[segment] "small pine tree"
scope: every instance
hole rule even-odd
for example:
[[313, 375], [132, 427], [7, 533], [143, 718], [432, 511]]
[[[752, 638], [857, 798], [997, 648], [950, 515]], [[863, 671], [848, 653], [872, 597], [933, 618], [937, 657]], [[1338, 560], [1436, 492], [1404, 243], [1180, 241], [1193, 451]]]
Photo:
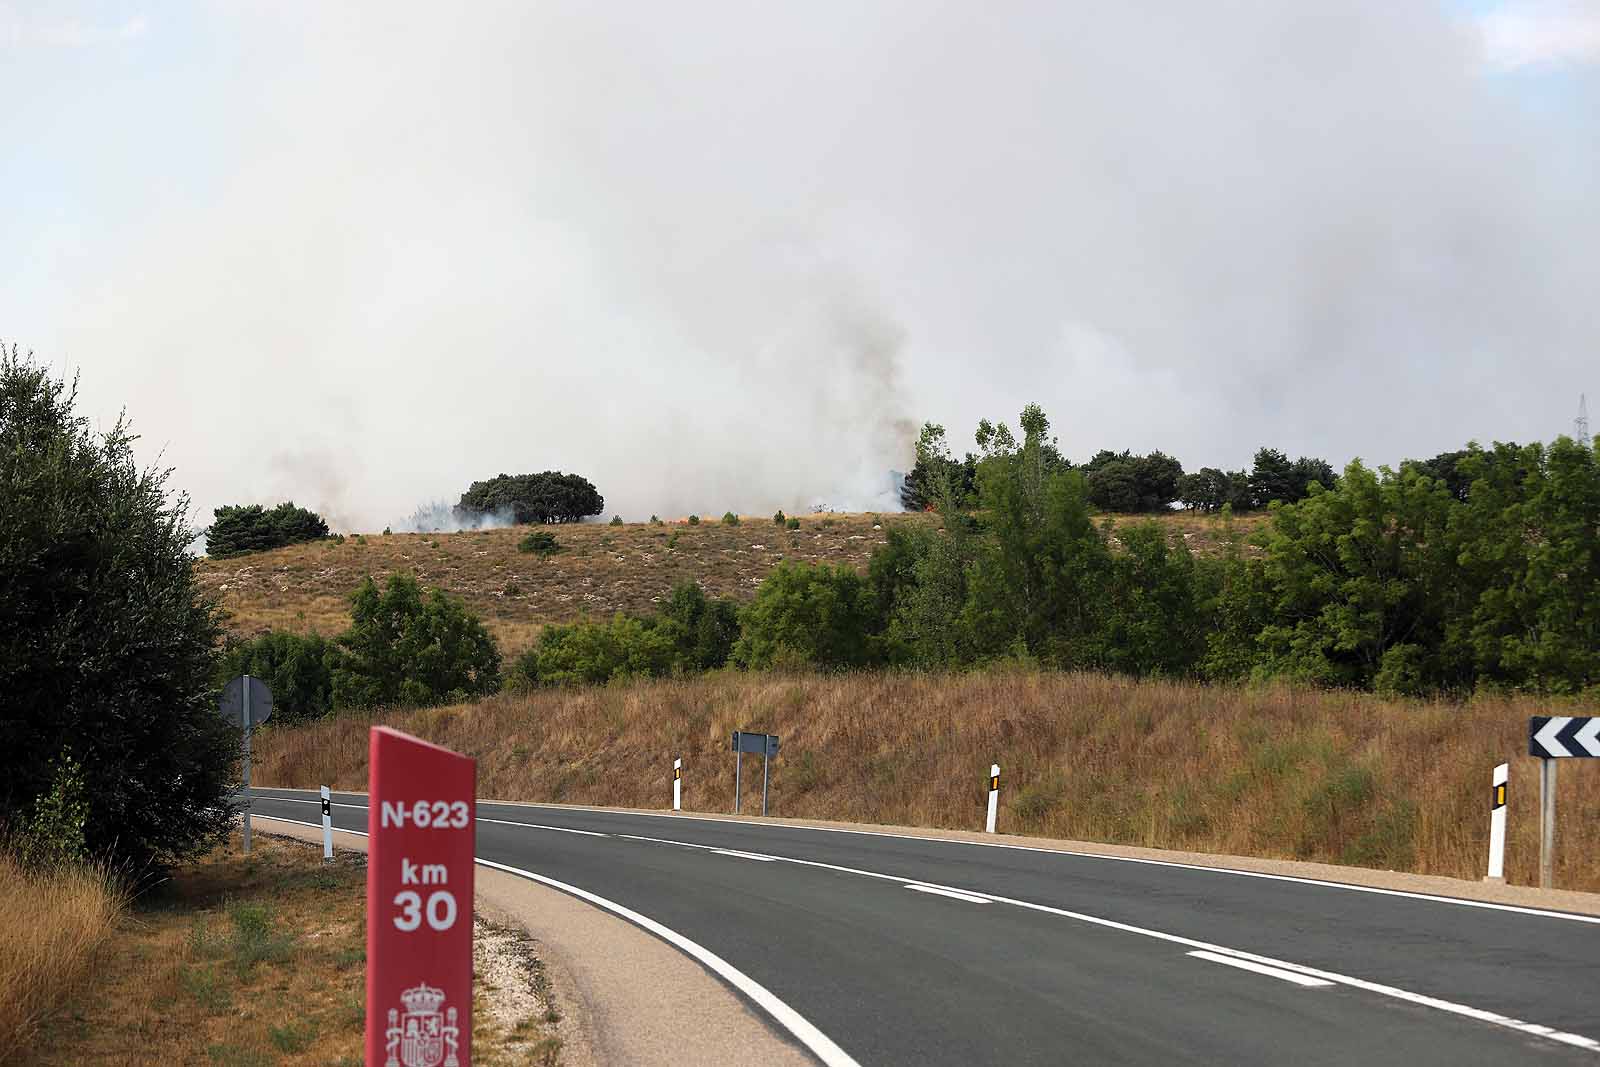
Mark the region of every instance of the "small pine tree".
[[786, 524], [787, 518], [781, 509], [774, 513], [773, 520], [774, 525], [782, 527]]
[[624, 524], [620, 515], [614, 515], [609, 524], [611, 526], [620, 526]]
[[721, 520], [724, 525], [731, 526], [736, 526], [740, 525], [740, 520], [737, 515], [730, 511], [725, 513]]
[[688, 518], [688, 524], [692, 526], [696, 526], [700, 524], [700, 520], [699, 516], [695, 514], [691, 514]]

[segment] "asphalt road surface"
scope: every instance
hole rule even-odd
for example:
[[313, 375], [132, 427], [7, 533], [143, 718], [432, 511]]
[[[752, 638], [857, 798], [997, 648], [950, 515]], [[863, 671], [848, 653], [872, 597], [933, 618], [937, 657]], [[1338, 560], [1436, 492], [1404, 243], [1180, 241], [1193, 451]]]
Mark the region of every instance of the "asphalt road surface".
[[[860, 1065], [1027, 1064], [1488, 1064], [1600, 1062], [1600, 919], [1140, 861], [868, 833], [574, 808], [479, 802], [477, 857], [599, 898], [706, 962], [753, 1003], [774, 1028], [834, 1067]], [[255, 812], [313, 824], [321, 818], [312, 792], [258, 789]], [[334, 826], [366, 830], [366, 796], [335, 793]]]

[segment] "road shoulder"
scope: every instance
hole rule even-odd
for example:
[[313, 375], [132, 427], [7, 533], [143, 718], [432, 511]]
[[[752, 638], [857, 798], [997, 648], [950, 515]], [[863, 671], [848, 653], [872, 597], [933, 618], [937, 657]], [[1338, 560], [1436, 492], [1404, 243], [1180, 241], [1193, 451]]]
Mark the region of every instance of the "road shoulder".
[[[475, 873], [478, 908], [490, 920], [523, 928], [536, 941], [562, 1012], [562, 1063], [568, 1067], [607, 1067], [614, 1064], [678, 1067], [686, 1063], [758, 1063], [783, 1067], [814, 1064], [810, 1056], [779, 1034], [739, 996], [695, 962], [666, 943], [626, 921], [557, 890], [521, 877], [481, 867]], [[256, 815], [257, 826], [263, 831], [320, 841], [320, 830]], [[335, 830], [335, 847], [366, 851], [366, 838]]]

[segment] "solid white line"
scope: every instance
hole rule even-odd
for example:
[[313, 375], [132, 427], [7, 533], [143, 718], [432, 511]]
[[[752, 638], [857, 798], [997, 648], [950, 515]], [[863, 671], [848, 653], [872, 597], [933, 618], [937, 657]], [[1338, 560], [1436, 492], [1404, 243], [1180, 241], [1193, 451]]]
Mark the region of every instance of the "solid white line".
[[1261, 965], [1248, 960], [1202, 950], [1188, 952], [1190, 956], [1272, 977], [1304, 987], [1326, 987], [1335, 984], [1327, 980], [1312, 977], [1292, 971]]
[[[1121, 856], [993, 841], [961, 840], [882, 831], [775, 823], [744, 819], [711, 819], [673, 812], [640, 812], [609, 808], [558, 805], [483, 799], [478, 804], [526, 807], [557, 811], [575, 811], [632, 817], [659, 818], [775, 829], [869, 836], [940, 844], [1003, 849], [1110, 862], [1139, 864], [1221, 875], [1269, 880], [1523, 915], [1600, 925], [1600, 916], [1588, 915], [1410, 891], [1389, 889], [1301, 876], [1279, 874], [1140, 857]], [[266, 797], [270, 799], [304, 803], [318, 803], [279, 797]], [[337, 806], [366, 808], [362, 805], [342, 804]], [[349, 795], [365, 795], [344, 790]]]
[[[475, 857], [476, 864], [529, 879], [570, 894], [613, 913], [654, 934], [693, 958], [754, 1002], [828, 1067], [861, 1067], [858, 1062], [795, 1010], [764, 987], [708, 949], [652, 919], [622, 905], [572, 885], [523, 869]], [[257, 817], [315, 827], [321, 825], [270, 816]], [[341, 831], [367, 836], [361, 831]]]
[[904, 888], [924, 893], [938, 895], [973, 903], [986, 904], [991, 902], [990, 898], [973, 894], [953, 890], [934, 885], [907, 883]]
[[805, 1018], [761, 985], [708, 949], [653, 920], [620, 904], [566, 883], [522, 869], [490, 861], [479, 859], [481, 865], [525, 877], [568, 893], [612, 912], [656, 935], [690, 956], [756, 1003], [828, 1067], [861, 1067], [855, 1060]]
[[716, 854], [765, 862], [772, 862], [776, 861], [777, 857], [770, 856], [746, 852], [737, 850], [721, 849], [713, 849], [712, 851]]

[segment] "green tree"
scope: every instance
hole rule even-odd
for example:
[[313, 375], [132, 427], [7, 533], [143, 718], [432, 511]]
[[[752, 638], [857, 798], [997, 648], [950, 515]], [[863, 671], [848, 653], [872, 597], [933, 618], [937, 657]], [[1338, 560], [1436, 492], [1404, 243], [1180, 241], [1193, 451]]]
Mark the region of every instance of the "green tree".
[[187, 526], [188, 498], [167, 491], [168, 470], [139, 468], [132, 452], [133, 434], [124, 418], [100, 435], [75, 410], [76, 390], [13, 349], [0, 356], [0, 823], [22, 825], [58, 781], [54, 762], [64, 753], [78, 764], [87, 788], [83, 846], [92, 855], [113, 857], [144, 874], [209, 848], [226, 834], [238, 771], [238, 737], [217, 714], [213, 680], [220, 629], [217, 609], [198, 587], [188, 546], [196, 534]]
[[1094, 527], [1088, 503], [1086, 480], [1080, 472], [1051, 463], [1045, 448], [1049, 422], [1034, 404], [1023, 412], [1024, 440], [1016, 442], [1002, 424], [988, 435], [978, 475], [979, 492], [988, 534], [974, 543], [967, 580], [967, 600], [963, 612], [975, 653], [983, 657], [1023, 654], [1061, 666], [1089, 665], [1099, 660], [1095, 642], [1110, 554], [1102, 536]]
[[1205, 653], [1208, 622], [1206, 615], [1207, 600], [1190, 553], [1182, 541], [1174, 548], [1160, 524], [1140, 521], [1117, 529], [1123, 551], [1112, 554], [1101, 642], [1103, 665], [1112, 670], [1135, 675], [1185, 676], [1193, 672]]
[[580, 521], [587, 516], [602, 514], [605, 500], [592, 483], [581, 476], [554, 471], [546, 472], [513, 476], [503, 473], [493, 478], [473, 483], [460, 498], [454, 510], [462, 516], [506, 515], [518, 524], [542, 524]]
[[499, 686], [500, 655], [494, 641], [477, 617], [468, 612], [459, 601], [434, 588], [424, 593], [412, 576], [394, 574], [381, 592], [370, 577], [366, 578], [351, 597], [353, 625], [336, 640], [340, 649], [333, 666], [333, 700], [338, 707], [372, 707], [399, 704], [421, 706], [466, 699], [494, 692]]
[[270, 509], [258, 505], [218, 507], [214, 512], [214, 523], [205, 531], [208, 555], [216, 559], [230, 558], [298, 543], [320, 540], [330, 535], [325, 521], [313, 511], [295, 506], [292, 502], [284, 502]]

